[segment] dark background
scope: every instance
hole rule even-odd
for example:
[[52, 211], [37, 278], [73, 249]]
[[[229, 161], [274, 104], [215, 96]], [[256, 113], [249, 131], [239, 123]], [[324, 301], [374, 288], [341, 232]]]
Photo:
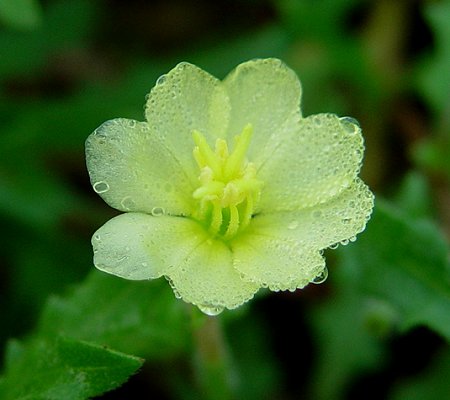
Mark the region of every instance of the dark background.
[[[0, 218], [1, 236], [0, 303], [2, 314], [0, 337], [3, 345], [10, 337], [22, 337], [32, 331], [49, 295], [65, 295], [68, 289], [82, 282], [93, 268], [90, 236], [99, 226], [116, 214], [92, 191], [84, 162], [84, 140], [103, 121], [117, 117], [143, 119], [144, 98], [158, 77], [181, 61], [190, 61], [221, 79], [240, 62], [259, 57], [279, 57], [297, 72], [303, 86], [303, 113], [307, 115], [322, 112], [350, 115], [360, 121], [367, 145], [362, 177], [379, 197], [394, 198], [401, 183], [412, 173], [427, 187], [425, 201], [429, 206], [428, 218], [438, 224], [442, 232], [450, 233], [450, 194], [448, 182], [450, 168], [449, 33], [450, 9], [445, 1], [294, 0], [130, 1], [42, 0], [35, 20], [5, 19], [0, 27]], [[243, 398], [292, 399], [341, 398], [350, 399], [413, 398], [398, 394], [412, 382], [418, 382], [433, 370], [434, 360], [446, 347], [443, 337], [421, 324], [406, 332], [397, 329], [393, 321], [364, 319], [361, 340], [377, 343], [375, 353], [355, 355], [352, 348], [340, 349], [358, 360], [340, 377], [331, 358], [323, 357], [327, 345], [319, 334], [336, 325], [341, 314], [333, 314], [333, 298], [346, 281], [332, 276], [342, 261], [331, 251], [327, 256], [331, 277], [326, 283], [293, 293], [273, 293], [254, 300], [242, 317], [232, 318], [226, 324], [227, 340], [240, 368], [252, 376], [239, 394]], [[148, 359], [143, 370], [120, 389], [105, 395], [104, 399], [143, 398], [178, 398], [190, 376], [189, 357], [184, 352], [172, 358]], [[349, 323], [334, 335], [349, 335], [356, 327]], [[184, 378], [167, 378], [170, 373]], [[341, 346], [337, 340], [331, 349]]]

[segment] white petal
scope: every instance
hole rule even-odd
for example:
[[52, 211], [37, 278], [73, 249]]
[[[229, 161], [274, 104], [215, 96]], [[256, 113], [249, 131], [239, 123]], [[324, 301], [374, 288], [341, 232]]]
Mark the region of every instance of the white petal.
[[183, 168], [170, 152], [166, 150], [164, 142], [152, 131], [146, 123], [123, 119], [116, 119], [105, 122], [86, 140], [86, 159], [91, 181], [95, 191], [111, 206], [119, 210], [150, 213], [155, 209], [163, 209], [167, 213], [176, 215], [185, 214], [190, 214], [192, 207], [192, 193], [194, 189]]
[[257, 59], [240, 64], [223, 81], [230, 99], [231, 109], [230, 120], [228, 130], [228, 139], [231, 144], [230, 139], [241, 132], [246, 125], [250, 123], [253, 127], [253, 135], [247, 158], [257, 165], [263, 162], [273, 151], [273, 147], [284, 139], [285, 135], [290, 131], [300, 117], [301, 86], [296, 74], [278, 59]]
[[187, 256], [181, 266], [176, 266], [166, 273], [174, 289], [183, 300], [196, 305], [203, 309], [216, 309], [227, 308], [232, 309], [251, 299], [260, 286], [244, 281], [233, 267], [232, 262], [231, 251], [223, 242], [210, 239], [202, 243]]
[[328, 202], [296, 211], [267, 213], [255, 216], [252, 220], [249, 229], [257, 233], [282, 240], [294, 240], [302, 246], [308, 248], [313, 248], [320, 250], [344, 241], [353, 240], [357, 234], [364, 230], [367, 222], [372, 212], [374, 201], [373, 195], [368, 188], [361, 180], [357, 179], [353, 184], [337, 196], [328, 200]]
[[204, 231], [196, 222], [186, 218], [165, 216], [155, 217], [138, 213], [127, 213], [116, 217], [107, 222], [93, 235], [92, 242], [94, 250], [94, 263], [97, 268], [105, 272], [128, 279], [137, 280], [152, 279], [164, 275], [172, 265], [180, 265], [185, 256], [191, 252], [201, 242], [205, 240]]
[[145, 113], [148, 123], [164, 141], [169, 151], [174, 155], [193, 178], [197, 180], [198, 170], [192, 154], [194, 143], [192, 136], [194, 130], [199, 131], [207, 140], [210, 146], [214, 147], [216, 137], [223, 137], [227, 127], [229, 114], [229, 105], [228, 98], [221, 82], [206, 72], [191, 64], [184, 62], [179, 64], [167, 74], [159, 79], [156, 86], [151, 90], [147, 100]]
[[257, 177], [265, 182], [259, 206], [260, 210], [270, 212], [277, 210], [293, 210], [309, 207], [326, 201], [339, 193], [353, 183], [360, 170], [364, 148], [362, 135], [359, 126], [344, 118], [340, 119], [334, 114], [319, 114], [300, 120], [295, 131], [278, 146], [273, 148], [273, 153], [259, 170]]
[[284, 240], [271, 236], [260, 234], [253, 230], [252, 232], [244, 235], [233, 242], [232, 247], [234, 258], [234, 265], [236, 269], [244, 275], [246, 279], [276, 291], [281, 290], [294, 290], [305, 286], [325, 269], [325, 261], [317, 249], [310, 249], [292, 240]]

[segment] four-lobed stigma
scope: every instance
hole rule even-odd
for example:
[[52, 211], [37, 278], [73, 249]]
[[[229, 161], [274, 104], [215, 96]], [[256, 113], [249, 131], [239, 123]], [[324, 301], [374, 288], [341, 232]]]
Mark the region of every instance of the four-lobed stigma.
[[232, 239], [239, 232], [246, 228], [253, 215], [261, 194], [263, 182], [256, 178], [256, 169], [254, 165], [246, 160], [246, 155], [250, 142], [253, 130], [251, 124], [247, 124], [240, 135], [236, 135], [232, 153], [229, 152], [227, 141], [220, 138], [216, 140], [214, 152], [202, 134], [197, 131], [192, 132], [195, 145], [193, 152], [194, 157], [200, 170], [199, 180], [201, 185], [193, 192], [194, 199], [198, 200], [198, 207], [193, 217], [206, 226], [210, 233], [226, 241]]

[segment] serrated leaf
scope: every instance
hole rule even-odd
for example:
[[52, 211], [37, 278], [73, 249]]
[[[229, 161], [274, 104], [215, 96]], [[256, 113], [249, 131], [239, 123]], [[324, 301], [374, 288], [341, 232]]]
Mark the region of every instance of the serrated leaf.
[[80, 400], [99, 395], [120, 385], [127, 380], [129, 376], [137, 371], [142, 364], [143, 360], [85, 342], [76, 341], [60, 337], [52, 339], [35, 339], [21, 346], [20, 352], [9, 358], [9, 362], [5, 374], [0, 383], [0, 395], [3, 400]]
[[429, 219], [415, 219], [387, 202], [378, 199], [373, 216], [364, 234], [350, 247], [341, 252], [343, 265], [349, 270], [348, 275], [357, 281], [363, 291], [369, 295], [375, 296], [391, 305], [399, 317], [399, 328], [406, 329], [419, 325], [428, 326], [450, 340], [450, 279], [449, 246], [442, 234]]
[[106, 345], [117, 350], [150, 358], [158, 358], [175, 354], [185, 348], [189, 339], [189, 326], [186, 320], [185, 304], [175, 298], [167, 282], [163, 280], [144, 282], [129, 281], [107, 275], [97, 271], [93, 271], [87, 280], [66, 297], [52, 297], [45, 308], [39, 326], [39, 331], [45, 335], [50, 336], [56, 333], [61, 333], [70, 337]]

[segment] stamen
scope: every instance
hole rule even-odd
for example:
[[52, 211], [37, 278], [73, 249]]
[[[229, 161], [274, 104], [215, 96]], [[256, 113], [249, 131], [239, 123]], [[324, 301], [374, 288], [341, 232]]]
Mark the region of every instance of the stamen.
[[251, 195], [247, 197], [245, 210], [243, 214], [240, 223], [241, 221], [241, 228], [243, 229], [248, 226], [249, 223], [251, 219], [252, 215], [254, 211], [254, 199]]
[[236, 137], [236, 142], [235, 147], [232, 153], [228, 158], [226, 162], [224, 170], [224, 174], [226, 179], [230, 179], [238, 173], [242, 167], [243, 162], [248, 148], [253, 131], [251, 124], [247, 124], [244, 128], [241, 134]]
[[222, 162], [224, 162], [229, 156], [228, 146], [225, 140], [221, 139], [217, 139], [216, 142], [215, 148], [215, 152]]
[[[213, 170], [216, 175], [221, 176], [222, 174], [222, 167], [220, 161], [217, 156], [212, 150], [206, 141], [206, 139], [197, 131], [193, 131], [193, 138], [197, 146], [200, 156], [200, 160], [203, 161]], [[203, 167], [199, 165], [200, 168], [204, 168]], [[197, 155], [194, 153], [194, 157]], [[194, 147], [194, 152], [196, 151]]]
[[215, 141], [215, 152], [211, 149], [203, 135], [197, 131], [193, 131], [193, 138], [196, 145], [193, 150], [193, 155], [200, 170], [199, 180], [200, 185], [193, 193], [194, 199], [198, 200], [199, 204], [194, 216], [207, 227], [212, 236], [220, 236], [224, 240], [230, 240], [237, 234], [248, 226], [252, 217], [256, 205], [259, 200], [262, 184], [256, 177], [256, 169], [254, 165], [246, 161], [246, 155], [252, 134], [252, 127], [249, 123], [244, 128], [241, 134], [236, 136], [233, 151], [229, 153], [227, 142], [220, 138]]
[[222, 208], [220, 205], [218, 200], [217, 200], [213, 202], [212, 219], [211, 218], [210, 232], [211, 234], [216, 235], [219, 231], [223, 221]]
[[236, 234], [239, 228], [239, 213], [237, 208], [236, 205], [232, 205], [229, 207], [230, 215], [230, 221], [224, 236], [225, 240], [230, 238]]

